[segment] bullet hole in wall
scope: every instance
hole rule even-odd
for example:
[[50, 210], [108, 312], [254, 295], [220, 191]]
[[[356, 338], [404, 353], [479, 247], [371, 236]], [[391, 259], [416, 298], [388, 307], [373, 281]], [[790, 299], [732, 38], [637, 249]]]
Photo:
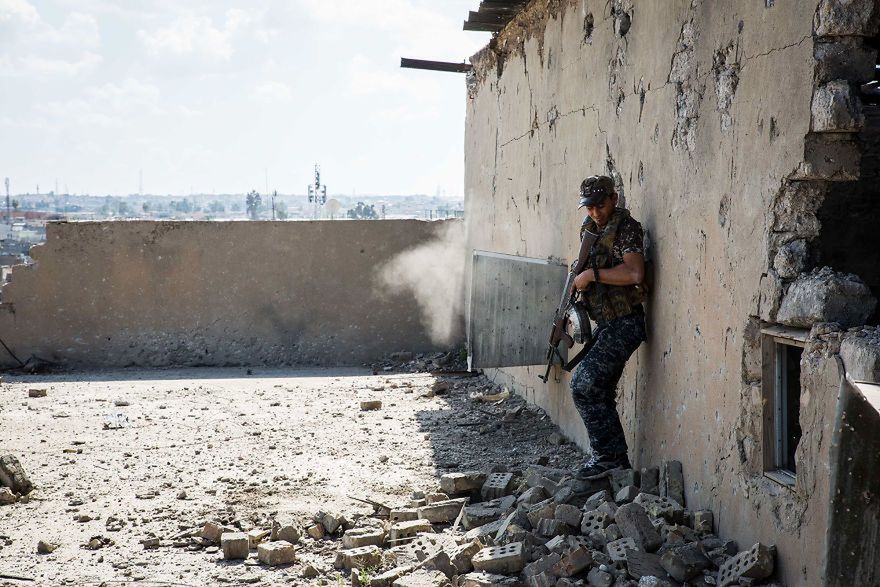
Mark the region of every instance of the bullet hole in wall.
[[585, 17], [584, 22], [584, 44], [591, 44], [592, 40], [592, 36], [594, 28], [594, 18], [592, 13], [588, 13]]

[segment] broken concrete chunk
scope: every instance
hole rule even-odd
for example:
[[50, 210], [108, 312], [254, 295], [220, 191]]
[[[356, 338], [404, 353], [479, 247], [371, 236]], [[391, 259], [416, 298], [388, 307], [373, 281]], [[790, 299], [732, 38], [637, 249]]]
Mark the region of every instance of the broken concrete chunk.
[[389, 516], [389, 520], [393, 523], [408, 521], [419, 519], [418, 508], [413, 508], [411, 509], [401, 509], [391, 510]]
[[367, 400], [360, 402], [360, 409], [363, 411], [369, 411], [381, 409], [382, 405], [382, 400]]
[[654, 518], [662, 518], [671, 524], [678, 524], [683, 522], [684, 518], [684, 509], [675, 501], [667, 497], [659, 497], [649, 494], [641, 493], [634, 498], [634, 503], [641, 505], [650, 516]]
[[812, 131], [817, 132], [856, 132], [861, 129], [864, 124], [864, 117], [862, 113], [860, 100], [850, 85], [846, 80], [834, 80], [815, 88], [811, 107], [812, 119]]
[[615, 496], [614, 501], [617, 503], [623, 504], [631, 502], [638, 494], [640, 492], [639, 488], [634, 485], [629, 485], [620, 489]]
[[818, 322], [836, 322], [845, 328], [862, 325], [874, 311], [877, 301], [870, 290], [858, 276], [852, 274], [838, 273], [827, 267], [822, 267], [799, 277], [789, 288], [782, 301], [776, 320], [784, 325], [807, 328]]
[[32, 388], [28, 390], [28, 398], [40, 398], [47, 397], [47, 390], [43, 388]]
[[531, 487], [521, 494], [517, 499], [517, 504], [533, 505], [546, 499], [547, 497], [546, 491], [540, 485], [535, 487]]
[[652, 524], [645, 510], [640, 504], [630, 503], [621, 506], [618, 510], [615, 520], [623, 536], [633, 538], [643, 551], [654, 552], [662, 545], [663, 540]]
[[293, 545], [286, 541], [279, 541], [269, 542], [258, 545], [258, 559], [263, 563], [269, 566], [276, 566], [291, 563], [295, 561], [295, 549]]
[[200, 534], [201, 537], [211, 543], [218, 544], [220, 543], [222, 534], [225, 532], [230, 532], [235, 530], [225, 527], [217, 522], [211, 521], [207, 521], [203, 527]]
[[0, 505], [7, 505], [15, 503], [18, 501], [18, 496], [14, 493], [7, 487], [0, 487]]
[[460, 578], [459, 583], [459, 587], [512, 587], [519, 584], [518, 578], [512, 577], [508, 577], [503, 575], [481, 572], [473, 572], [467, 574]]
[[631, 485], [638, 486], [639, 482], [638, 476], [638, 472], [632, 469], [619, 469], [610, 471], [611, 493], [616, 494], [624, 487]]
[[541, 574], [553, 568], [562, 559], [562, 555], [558, 553], [551, 553], [550, 555], [544, 556], [533, 562], [527, 565], [523, 569], [523, 575], [527, 577]]
[[443, 492], [449, 495], [454, 495], [472, 492], [481, 489], [487, 478], [487, 474], [477, 471], [464, 472], [448, 473], [441, 476], [440, 481], [440, 487]]
[[342, 538], [342, 544], [344, 549], [350, 549], [372, 545], [377, 546], [382, 546], [384, 542], [386, 534], [382, 529], [359, 528], [350, 530], [345, 533]]
[[494, 537], [505, 524], [505, 520], [501, 519], [468, 531], [465, 535], [465, 540], [469, 541], [489, 539], [490, 537]]
[[463, 527], [468, 530], [478, 527], [499, 519], [504, 515], [505, 511], [496, 507], [488, 507], [482, 504], [474, 504], [476, 505], [465, 506], [462, 521]]
[[801, 273], [806, 270], [808, 261], [808, 253], [807, 244], [804, 239], [797, 239], [781, 246], [774, 257], [773, 266], [778, 276], [784, 279], [794, 279]]
[[313, 524], [306, 529], [306, 533], [315, 540], [319, 540], [324, 538], [326, 534], [325, 527], [321, 524]]
[[342, 526], [342, 517], [333, 514], [322, 512], [318, 512], [315, 517], [315, 522], [321, 524], [325, 529], [328, 534], [333, 534]]
[[[266, 530], [260, 529], [251, 529], [247, 534], [249, 541], [249, 547], [251, 550], [255, 550], [259, 544], [265, 540], [269, 536], [271, 532]], [[298, 539], [298, 532], [297, 534], [297, 541]]]
[[510, 574], [518, 573], [523, 570], [526, 560], [525, 553], [522, 542], [516, 542], [501, 546], [484, 548], [473, 557], [472, 562], [475, 569], [489, 573]]
[[695, 577], [711, 566], [711, 562], [702, 552], [699, 543], [691, 543], [683, 546], [671, 549], [665, 552], [661, 558], [660, 563], [665, 571], [672, 577], [680, 582], [685, 582]]
[[712, 510], [700, 510], [694, 513], [694, 529], [697, 533], [704, 534], [711, 534], [713, 531], [714, 518]]
[[342, 550], [337, 553], [335, 564], [335, 568], [354, 569], [361, 569], [369, 567], [378, 567], [382, 561], [382, 552], [380, 548], [374, 545]]
[[586, 512], [583, 516], [581, 526], [581, 532], [586, 535], [588, 535], [594, 531], [602, 531], [609, 525], [611, 518], [607, 513], [596, 510]]
[[566, 504], [562, 504], [556, 506], [554, 514], [555, 519], [559, 520], [572, 527], [579, 528], [581, 524], [583, 513], [580, 509], [572, 505]]
[[221, 536], [220, 542], [223, 553], [223, 558], [227, 560], [232, 560], [247, 559], [250, 548], [250, 542], [247, 534], [240, 532], [224, 532]]
[[611, 560], [616, 562], [618, 561], [625, 562], [627, 559], [627, 550], [640, 550], [635, 540], [630, 537], [625, 537], [606, 544], [606, 551]]
[[423, 519], [409, 521], [396, 523], [391, 526], [390, 535], [390, 539], [392, 542], [406, 538], [413, 537], [422, 532], [434, 532], [429, 520]]
[[37, 546], [37, 550], [38, 554], [50, 554], [60, 547], [60, 545], [55, 543], [48, 542], [43, 540], [39, 540]]
[[469, 573], [473, 569], [472, 558], [484, 547], [477, 539], [454, 548], [450, 553], [450, 559], [452, 563], [456, 568], [459, 574]]
[[[531, 487], [543, 486], [542, 479], [546, 479], [553, 482], [557, 482], [569, 475], [568, 471], [561, 469], [556, 469], [539, 465], [530, 465], [525, 472], [525, 482]], [[555, 489], [551, 493], [555, 493]]]
[[526, 583], [527, 587], [554, 587], [558, 578], [547, 572], [544, 572], [539, 574], [526, 577]]
[[641, 493], [645, 493], [659, 495], [659, 467], [648, 467], [641, 469], [639, 489]]
[[572, 577], [588, 569], [593, 563], [592, 553], [586, 545], [571, 549], [565, 553], [561, 560], [551, 569], [552, 574], [559, 577]]
[[773, 573], [774, 565], [774, 556], [770, 548], [758, 543], [748, 550], [738, 554], [721, 565], [718, 575], [718, 586], [727, 587], [737, 584], [741, 578], [748, 578], [760, 580], [767, 578]]
[[814, 27], [816, 35], [820, 36], [872, 36], [876, 34], [877, 22], [874, 13], [874, 2], [870, 0], [821, 0], [816, 11], [814, 19]]
[[292, 544], [298, 543], [300, 539], [300, 532], [294, 523], [290, 520], [280, 518], [276, 518], [273, 522], [270, 536], [271, 540], [284, 540]]
[[610, 573], [601, 570], [597, 567], [593, 567], [588, 574], [588, 582], [591, 587], [610, 587], [614, 582], [614, 577]]
[[683, 469], [681, 461], [667, 461], [663, 463], [661, 474], [661, 496], [669, 498], [682, 506], [686, 505], [684, 501], [684, 490]]
[[663, 578], [667, 576], [666, 572], [660, 563], [660, 556], [650, 553], [646, 553], [632, 550], [628, 551], [626, 565], [627, 572], [631, 578], [638, 580], [644, 577], [651, 577], [651, 576]]
[[566, 535], [571, 534], [574, 530], [572, 527], [560, 520], [553, 518], [554, 519], [545, 518], [540, 520], [536, 530], [537, 534], [547, 537], [551, 537], [561, 535]]
[[599, 505], [607, 501], [613, 501], [613, 498], [609, 490], [601, 490], [591, 495], [586, 501], [583, 507], [584, 511], [591, 511], [597, 509]]
[[430, 493], [430, 494], [419, 497], [414, 495], [412, 499], [415, 500], [424, 499], [427, 505], [439, 502], [445, 501], [449, 501], [450, 497], [446, 494], [441, 492]]
[[0, 457], [0, 486], [4, 486], [10, 488], [13, 492], [23, 496], [31, 492], [34, 487], [17, 458], [13, 454], [8, 454]]

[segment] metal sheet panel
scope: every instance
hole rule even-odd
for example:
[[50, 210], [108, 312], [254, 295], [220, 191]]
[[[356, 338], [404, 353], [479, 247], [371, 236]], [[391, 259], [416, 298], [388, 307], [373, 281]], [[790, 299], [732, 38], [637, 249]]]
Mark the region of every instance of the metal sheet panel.
[[522, 366], [543, 364], [546, 360], [547, 339], [549, 335], [555, 309], [558, 305], [568, 268], [564, 265], [552, 261], [474, 250], [471, 278], [468, 327], [469, 358], [473, 368]]

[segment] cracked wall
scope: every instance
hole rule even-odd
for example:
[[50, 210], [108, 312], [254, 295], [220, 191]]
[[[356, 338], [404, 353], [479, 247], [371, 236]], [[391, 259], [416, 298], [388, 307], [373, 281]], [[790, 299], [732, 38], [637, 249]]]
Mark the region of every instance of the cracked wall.
[[[645, 226], [655, 278], [648, 309], [649, 340], [631, 360], [618, 393], [632, 456], [637, 466], [675, 457], [685, 462], [688, 506], [712, 508], [724, 534], [779, 545], [780, 575], [788, 584], [820, 584], [822, 567], [803, 562], [823, 560], [827, 466], [791, 490], [763, 478], [762, 449], [760, 328], [774, 320], [787, 287], [822, 255], [838, 255], [847, 243], [821, 248], [822, 220], [834, 211], [824, 203], [837, 187], [857, 181], [862, 152], [852, 133], [860, 128], [857, 115], [847, 116], [848, 92], [874, 64], [875, 54], [862, 40], [873, 31], [874, 0], [815, 0], [808, 5], [768, 2], [721, 5], [703, 0], [677, 0], [661, 3], [587, 0], [556, 2], [535, 1], [474, 59], [475, 70], [469, 90], [466, 138], [466, 204], [469, 247], [515, 255], [570, 259], [577, 252], [577, 186], [586, 175], [612, 174], [633, 213]], [[826, 361], [805, 362], [805, 383], [814, 389], [801, 413], [808, 426], [798, 458], [808, 468], [827, 458], [837, 373]], [[493, 375], [547, 410], [573, 440], [587, 447], [586, 433], [569, 397], [568, 377], [547, 387], [537, 379], [544, 366], [500, 369]]]
[[[20, 360], [74, 368], [258, 365], [358, 365], [392, 351], [409, 350], [417, 352], [440, 350], [449, 345], [433, 343], [416, 298], [407, 290], [391, 292], [377, 281], [379, 270], [399, 254], [442, 236], [444, 227], [461, 221], [426, 222], [405, 220], [382, 221], [306, 222], [101, 222], [49, 223], [46, 243], [31, 249], [36, 265], [15, 267], [11, 281], [0, 292], [0, 336]], [[0, 349], [0, 369], [19, 366], [7, 353]]]

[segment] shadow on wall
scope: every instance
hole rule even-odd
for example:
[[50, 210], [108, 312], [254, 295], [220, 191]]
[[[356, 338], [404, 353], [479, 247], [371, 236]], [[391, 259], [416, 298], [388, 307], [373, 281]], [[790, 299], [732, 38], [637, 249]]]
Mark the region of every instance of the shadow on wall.
[[464, 222], [455, 221], [447, 223], [431, 241], [398, 254], [379, 270], [377, 281], [380, 290], [388, 294], [412, 294], [418, 303], [421, 313], [421, 321], [427, 330], [433, 342], [437, 344], [449, 344], [461, 340], [464, 330], [464, 312], [465, 242], [466, 226]]

